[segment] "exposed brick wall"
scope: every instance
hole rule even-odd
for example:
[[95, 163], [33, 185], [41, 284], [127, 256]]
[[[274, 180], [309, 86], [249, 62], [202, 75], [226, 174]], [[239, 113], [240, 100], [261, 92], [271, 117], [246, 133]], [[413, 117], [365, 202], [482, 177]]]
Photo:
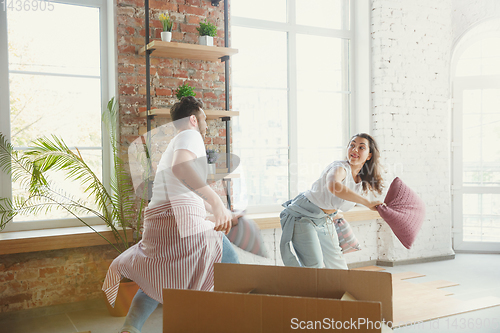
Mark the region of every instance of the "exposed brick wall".
[[[139, 113], [146, 110], [146, 72], [145, 55], [137, 55], [137, 50], [144, 46], [145, 28], [144, 1], [126, 0], [117, 0], [118, 80], [122, 143], [126, 150], [127, 145], [138, 137], [140, 126], [146, 126], [146, 119], [138, 117]], [[222, 62], [195, 61], [179, 59], [170, 59], [151, 57], [151, 107], [170, 107], [176, 102], [175, 91], [180, 85], [187, 83], [195, 89], [196, 97], [201, 98], [205, 104], [205, 109], [225, 109], [225, 90], [224, 66]], [[206, 18], [210, 22], [216, 25], [218, 34], [214, 41], [216, 46], [224, 46], [224, 26], [223, 3], [218, 7], [212, 7], [209, 0], [171, 0], [169, 1], [150, 1], [150, 9], [149, 14], [151, 31], [150, 40], [160, 39], [162, 25], [158, 18], [160, 13], [168, 12], [173, 19], [172, 42], [198, 44], [198, 34], [196, 27]], [[208, 122], [209, 127], [206, 140], [207, 145], [220, 151], [225, 151], [225, 140], [222, 136], [224, 125], [220, 120], [213, 120]], [[157, 118], [152, 123], [153, 128], [165, 124], [165, 119]]]
[[379, 232], [379, 260], [393, 261], [452, 254], [451, 238], [450, 146], [449, 81], [450, 75], [449, 70], [452, 39], [451, 18], [451, 0], [436, 1], [432, 0], [415, 1], [411, 0], [372, 0], [372, 94], [373, 102], [372, 119], [373, 133], [381, 148], [381, 155], [384, 163], [388, 169], [388, 184], [397, 175], [419, 194], [426, 204], [426, 219], [415, 243], [411, 250], [405, 249], [393, 235], [385, 223]]
[[[118, 80], [120, 117], [121, 151], [126, 162], [128, 146], [139, 137], [139, 127], [146, 127], [146, 118], [139, 118], [139, 113], [146, 110], [146, 69], [145, 56], [136, 53], [144, 45], [145, 39], [144, 2], [132, 0], [117, 0]], [[151, 77], [151, 108], [163, 108], [172, 106], [177, 100], [174, 92], [180, 85], [187, 83], [193, 87], [197, 97], [203, 100], [205, 109], [225, 109], [225, 87], [224, 64], [219, 61], [215, 62], [151, 57], [150, 73]], [[150, 41], [160, 39], [162, 27], [159, 17], [160, 13], [168, 12], [173, 20], [172, 42], [198, 44], [198, 33], [196, 29], [205, 18], [217, 27], [218, 36], [214, 38], [214, 45], [224, 47], [224, 21], [223, 2], [217, 7], [213, 7], [209, 0], [170, 0], [168, 1], [150, 1], [149, 17], [151, 30]], [[225, 123], [220, 120], [209, 120], [205, 142], [207, 147], [225, 154]], [[152, 145], [153, 168], [155, 168], [168, 144], [175, 134], [168, 126], [153, 132]], [[157, 118], [152, 121], [151, 128], [159, 128], [168, 122], [163, 118]], [[221, 181], [212, 185], [217, 193], [224, 197], [225, 192]]]
[[100, 298], [103, 297], [101, 291], [102, 283], [111, 262], [117, 253], [110, 245], [93, 247], [4, 255], [0, 256], [0, 312], [9, 312], [13, 311]]

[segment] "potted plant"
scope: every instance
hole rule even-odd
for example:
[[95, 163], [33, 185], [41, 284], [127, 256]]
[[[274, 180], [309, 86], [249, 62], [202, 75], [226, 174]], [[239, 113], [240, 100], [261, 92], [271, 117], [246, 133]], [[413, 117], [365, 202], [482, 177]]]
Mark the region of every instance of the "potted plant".
[[178, 100], [180, 100], [185, 96], [196, 96], [196, 93], [194, 92], [194, 88], [188, 85], [190, 84], [186, 83], [182, 84], [184, 85], [179, 86], [175, 93]]
[[208, 174], [216, 174], [216, 164], [215, 164], [219, 156], [219, 154], [213, 149], [207, 149], [206, 151], [208, 167]]
[[212, 24], [205, 19], [205, 21], [204, 22], [200, 22], [200, 26], [196, 28], [199, 33], [199, 44], [202, 45], [213, 46], [213, 37], [215, 37], [217, 33], [217, 29], [216, 26]]
[[167, 14], [161, 13], [159, 17], [161, 22], [162, 22], [163, 27], [163, 31], [161, 33], [161, 40], [163, 41], [170, 42], [172, 37], [172, 29], [173, 23], [168, 13]]
[[[120, 253], [139, 240], [142, 214], [145, 204], [144, 195], [136, 202], [136, 197], [130, 176], [125, 168], [125, 164], [119, 156], [119, 142], [117, 136], [117, 106], [113, 98], [109, 102], [107, 108], [103, 113], [102, 118], [107, 131], [110, 135], [113, 169], [109, 190], [90, 168], [77, 149], [73, 152], [62, 139], [55, 136], [40, 138], [34, 141], [29, 149], [23, 152], [15, 150], [4, 135], [0, 133], [0, 168], [23, 186], [27, 192], [27, 196], [17, 195], [12, 198], [0, 198], [0, 230], [18, 214], [47, 212], [54, 209], [58, 209], [68, 212], [78, 220], [98, 234]], [[66, 178], [83, 185], [88, 196], [88, 201], [77, 200], [71, 195], [59, 189], [51, 180], [49, 172], [64, 173]], [[99, 217], [111, 230], [116, 241], [114, 243], [96, 230], [81, 217], [84, 213]], [[133, 295], [125, 297], [124, 313], [112, 315], [125, 316], [138, 286], [134, 285], [130, 291]], [[127, 228], [131, 228], [133, 232], [133, 238], [128, 240]], [[115, 308], [120, 306], [118, 298]]]

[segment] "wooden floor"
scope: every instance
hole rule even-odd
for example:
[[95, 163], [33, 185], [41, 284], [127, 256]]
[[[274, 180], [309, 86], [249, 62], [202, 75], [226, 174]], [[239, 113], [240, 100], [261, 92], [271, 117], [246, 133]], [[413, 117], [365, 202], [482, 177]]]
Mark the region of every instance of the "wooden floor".
[[[393, 328], [401, 327], [409, 323], [423, 322], [458, 314], [496, 306], [500, 306], [500, 297], [483, 297], [471, 300], [465, 301], [452, 297], [453, 293], [450, 287], [457, 286], [459, 283], [443, 280], [430, 281], [419, 283], [418, 278], [426, 275], [413, 272], [393, 273], [393, 290], [394, 324]], [[372, 266], [357, 268], [357, 270], [383, 271], [384, 268]]]

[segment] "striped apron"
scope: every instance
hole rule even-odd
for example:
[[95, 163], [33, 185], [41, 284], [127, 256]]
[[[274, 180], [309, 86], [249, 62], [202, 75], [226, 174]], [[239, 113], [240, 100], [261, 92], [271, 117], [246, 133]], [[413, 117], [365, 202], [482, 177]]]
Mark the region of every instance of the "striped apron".
[[[200, 207], [199, 202], [185, 198], [182, 202], [168, 203], [145, 210], [144, 233], [141, 241], [118, 256], [112, 263], [108, 271], [102, 288], [110, 304], [114, 305], [117, 295], [120, 280], [124, 277], [135, 281], [146, 294], [162, 304], [162, 292], [163, 288], [174, 289], [190, 289], [208, 291], [212, 290], [214, 284], [213, 269], [214, 263], [221, 261], [222, 253], [222, 233], [216, 231], [212, 228], [207, 230], [204, 220], [206, 214], [205, 207]], [[178, 228], [183, 223], [190, 226], [189, 236], [181, 237]], [[198, 232], [193, 232], [199, 224]]]

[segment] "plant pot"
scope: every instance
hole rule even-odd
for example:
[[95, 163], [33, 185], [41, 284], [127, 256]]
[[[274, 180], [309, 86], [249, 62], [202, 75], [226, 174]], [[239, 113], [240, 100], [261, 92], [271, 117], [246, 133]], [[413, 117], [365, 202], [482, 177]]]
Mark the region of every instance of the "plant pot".
[[201, 45], [213, 46], [213, 37], [211, 36], [199, 36], [198, 38], [200, 46]]
[[105, 298], [106, 305], [111, 316], [118, 317], [122, 317], [126, 316], [129, 310], [132, 300], [137, 292], [139, 287], [135, 282], [132, 281], [128, 282], [120, 282], [117, 298], [116, 299], [114, 308], [110, 305], [106, 297]]
[[216, 164], [208, 164], [208, 174], [216, 174]]
[[166, 42], [170, 42], [172, 37], [172, 32], [167, 31], [163, 31], [162, 33], [161, 31], [161, 40]]

